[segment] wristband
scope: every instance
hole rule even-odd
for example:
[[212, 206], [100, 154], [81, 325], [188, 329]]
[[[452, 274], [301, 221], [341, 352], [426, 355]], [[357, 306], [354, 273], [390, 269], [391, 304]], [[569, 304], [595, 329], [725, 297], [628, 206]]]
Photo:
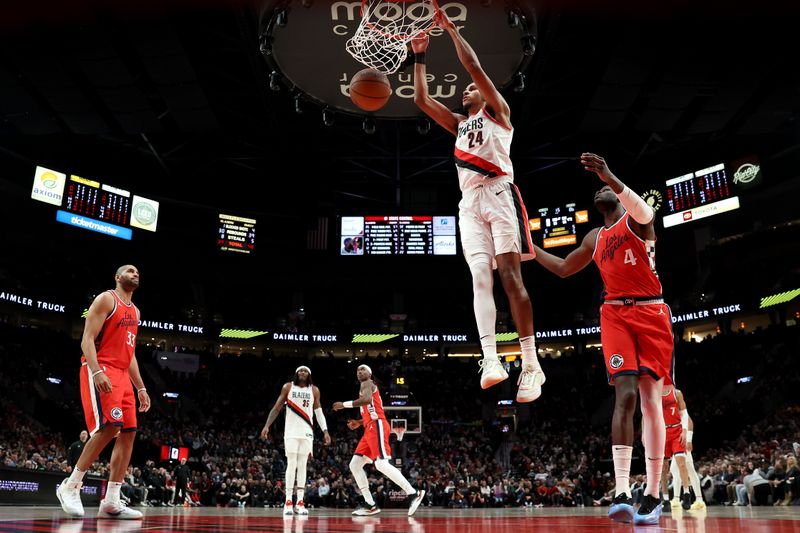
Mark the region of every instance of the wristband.
[[419, 53], [415, 53], [414, 55], [415, 63], [421, 64], [425, 64], [426, 62], [426, 54], [425, 52], [421, 52]]
[[687, 438], [686, 436], [687, 443], [692, 443], [693, 431], [687, 430]]
[[343, 406], [346, 408], [352, 408], [353, 406], [353, 401], [345, 401], [344, 403], [343, 401]]
[[104, 368], [103, 370], [102, 368], [97, 371], [92, 373], [91, 376], [91, 378], [93, 378], [100, 373], [104, 373]]
[[137, 393], [140, 392], [148, 390], [144, 387], [137, 389]]

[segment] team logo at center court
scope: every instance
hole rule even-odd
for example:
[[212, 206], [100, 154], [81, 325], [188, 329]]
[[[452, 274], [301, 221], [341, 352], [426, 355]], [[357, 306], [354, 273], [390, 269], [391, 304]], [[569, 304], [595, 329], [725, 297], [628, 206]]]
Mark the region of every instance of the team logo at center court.
[[614, 369], [618, 369], [619, 368], [623, 365], [624, 361], [623, 357], [619, 354], [615, 354], [610, 358], [609, 363], [610, 367]]
[[123, 414], [123, 413], [120, 407], [115, 407], [111, 409], [110, 414], [113, 419], [118, 420], [122, 418]]

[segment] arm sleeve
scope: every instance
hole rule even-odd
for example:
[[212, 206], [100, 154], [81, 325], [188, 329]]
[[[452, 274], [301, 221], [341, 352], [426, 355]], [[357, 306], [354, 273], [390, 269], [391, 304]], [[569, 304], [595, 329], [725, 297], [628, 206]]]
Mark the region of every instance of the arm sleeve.
[[323, 431], [327, 431], [327, 423], [323, 411], [321, 407], [320, 407], [316, 409], [315, 408], [314, 413], [318, 424]]
[[688, 423], [689, 417], [687, 408], [682, 410], [680, 410], [681, 420], [681, 427], [686, 430], [688, 431]]
[[625, 186], [621, 193], [617, 195], [620, 201], [632, 218], [639, 224], [648, 224], [654, 219], [655, 215], [653, 208], [649, 205], [638, 195], [626, 186]]

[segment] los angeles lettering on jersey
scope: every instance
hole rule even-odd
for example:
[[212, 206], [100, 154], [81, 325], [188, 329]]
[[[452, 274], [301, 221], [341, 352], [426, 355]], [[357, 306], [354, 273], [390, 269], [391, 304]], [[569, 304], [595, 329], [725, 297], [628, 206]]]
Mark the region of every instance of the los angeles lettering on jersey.
[[138, 325], [138, 321], [135, 317], [131, 317], [127, 312], [119, 321], [117, 324], [118, 327], [130, 327], [136, 325]]
[[463, 125], [458, 128], [458, 135], [461, 136], [472, 130], [479, 129], [483, 129], [483, 117], [478, 117], [471, 120], [464, 122]]
[[606, 246], [602, 253], [600, 261], [602, 265], [607, 259], [612, 260], [617, 249], [618, 249], [630, 239], [629, 235], [609, 235], [606, 239]]

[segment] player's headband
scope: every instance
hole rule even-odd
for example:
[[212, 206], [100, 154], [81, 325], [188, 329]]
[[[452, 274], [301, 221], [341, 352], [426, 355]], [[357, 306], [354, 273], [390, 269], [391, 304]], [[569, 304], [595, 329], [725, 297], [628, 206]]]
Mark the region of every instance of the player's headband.
[[311, 374], [311, 372], [310, 368], [304, 365], [302, 365], [298, 367], [295, 372], [297, 374], [300, 370], [304, 370]]
[[370, 376], [373, 374], [371, 369], [368, 365], [364, 364], [363, 364], [358, 367], [359, 369], [362, 368], [363, 368], [367, 370], [369, 372]]

